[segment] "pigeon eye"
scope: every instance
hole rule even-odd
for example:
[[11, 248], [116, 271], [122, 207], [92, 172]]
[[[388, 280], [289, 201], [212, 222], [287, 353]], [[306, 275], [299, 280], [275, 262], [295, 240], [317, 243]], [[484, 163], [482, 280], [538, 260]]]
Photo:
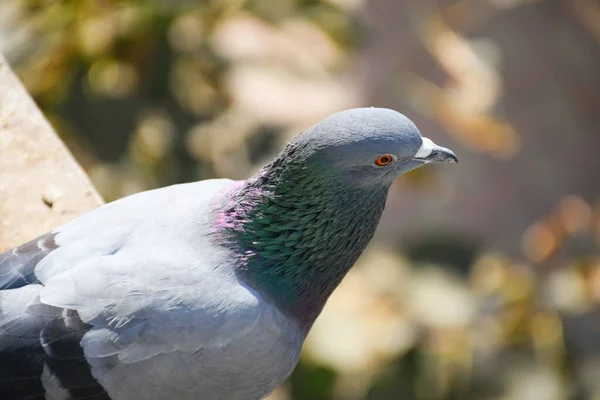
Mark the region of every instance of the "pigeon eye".
[[377, 157], [375, 161], [375, 164], [379, 166], [385, 166], [389, 164], [393, 161], [393, 156], [389, 154], [385, 154]]

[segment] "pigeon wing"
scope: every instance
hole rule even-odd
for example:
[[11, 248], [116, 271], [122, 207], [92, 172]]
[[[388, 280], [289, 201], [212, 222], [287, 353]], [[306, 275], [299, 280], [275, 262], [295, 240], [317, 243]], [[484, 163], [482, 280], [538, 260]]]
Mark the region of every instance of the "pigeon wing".
[[[233, 181], [215, 180], [182, 185], [141, 193], [98, 208], [61, 228], [0, 256], [0, 398], [16, 398], [46, 396], [61, 398], [64, 393], [75, 399], [93, 396], [108, 398], [98, 375], [90, 373], [90, 365], [98, 360], [115, 358], [121, 363], [135, 363], [157, 355], [182, 349], [197, 350], [207, 346], [218, 346], [242, 334], [255, 322], [258, 300], [248, 290], [237, 284], [233, 274], [225, 272], [228, 261], [225, 252], [210, 243], [209, 226], [211, 204], [221, 191], [226, 191]], [[22, 388], [15, 384], [26, 381]]]

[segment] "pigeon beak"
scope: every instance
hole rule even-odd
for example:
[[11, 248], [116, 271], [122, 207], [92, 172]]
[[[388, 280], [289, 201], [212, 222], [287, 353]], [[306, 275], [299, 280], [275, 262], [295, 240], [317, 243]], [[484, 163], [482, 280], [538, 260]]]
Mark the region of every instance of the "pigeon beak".
[[414, 160], [423, 162], [424, 163], [458, 163], [457, 156], [451, 150], [437, 145], [428, 138], [423, 138], [423, 142], [421, 146], [415, 155]]

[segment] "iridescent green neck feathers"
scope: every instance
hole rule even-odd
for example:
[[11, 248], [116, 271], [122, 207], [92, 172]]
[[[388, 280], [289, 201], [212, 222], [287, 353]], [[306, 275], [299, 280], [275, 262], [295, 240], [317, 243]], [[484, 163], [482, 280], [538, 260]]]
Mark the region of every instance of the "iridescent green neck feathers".
[[228, 204], [222, 212], [221, 227], [225, 232], [230, 244], [239, 255], [241, 260], [238, 272], [240, 278], [267, 298], [286, 314], [291, 315], [308, 328], [321, 311], [327, 299], [362, 252], [372, 237], [383, 210], [388, 187], [366, 188], [348, 186], [329, 169], [314, 165], [306, 166], [307, 160], [301, 157], [285, 157], [297, 149], [289, 148], [285, 156], [280, 156], [237, 190], [232, 193]]

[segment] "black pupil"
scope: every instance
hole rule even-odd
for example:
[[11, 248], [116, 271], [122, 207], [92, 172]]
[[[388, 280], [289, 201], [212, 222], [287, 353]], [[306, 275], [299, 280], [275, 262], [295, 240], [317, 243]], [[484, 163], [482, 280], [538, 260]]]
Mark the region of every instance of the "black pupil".
[[383, 156], [380, 158], [380, 162], [386, 164], [389, 162], [389, 157], [387, 156]]

